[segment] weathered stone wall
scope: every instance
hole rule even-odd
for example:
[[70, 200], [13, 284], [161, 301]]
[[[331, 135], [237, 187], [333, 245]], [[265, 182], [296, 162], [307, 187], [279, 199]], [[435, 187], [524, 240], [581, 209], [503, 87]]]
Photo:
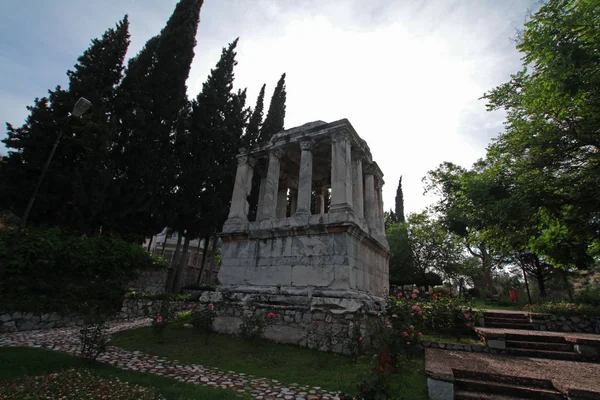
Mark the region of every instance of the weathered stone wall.
[[371, 342], [379, 325], [376, 323], [378, 310], [382, 304], [374, 303], [371, 298], [337, 298], [318, 296], [324, 294], [315, 289], [310, 295], [303, 293], [291, 294], [289, 290], [283, 289], [278, 293], [205, 292], [199, 300], [203, 303], [212, 303], [217, 314], [214, 323], [215, 330], [222, 333], [237, 334], [245, 316], [254, 315], [263, 316], [270, 312], [276, 313], [275, 323], [266, 329], [265, 338], [278, 342], [295, 344], [300, 346], [343, 354], [350, 354], [352, 333], [354, 329], [359, 329], [365, 343]]
[[[79, 326], [83, 325], [83, 320], [80, 316], [72, 315], [63, 315], [59, 313], [19, 312], [0, 312], [0, 333], [46, 329]], [[124, 320], [138, 318], [150, 315], [156, 315], [160, 308], [160, 301], [150, 300], [137, 300], [125, 299], [120, 312], [114, 316], [111, 320]], [[183, 304], [179, 302], [173, 302], [173, 306], [177, 311], [181, 311], [187, 308], [187, 304]]]
[[532, 314], [532, 321], [535, 330], [546, 331], [570, 332], [591, 333], [595, 333], [600, 334], [600, 317], [586, 316], [561, 316], [546, 314]]

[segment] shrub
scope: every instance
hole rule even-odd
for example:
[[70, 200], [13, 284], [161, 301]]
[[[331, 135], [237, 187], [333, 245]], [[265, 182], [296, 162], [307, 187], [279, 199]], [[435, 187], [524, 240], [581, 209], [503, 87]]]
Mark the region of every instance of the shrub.
[[104, 322], [97, 323], [85, 323], [80, 331], [80, 356], [90, 363], [96, 360], [99, 355], [106, 351], [107, 344], [109, 340], [106, 326]]
[[120, 381], [118, 379], [112, 380], [103, 379], [87, 370], [77, 370], [72, 369], [44, 376], [28, 376], [10, 381], [0, 381], [0, 398], [13, 399], [54, 399], [77, 400], [86, 398], [103, 399], [136, 400], [158, 400], [163, 398], [156, 390]]
[[165, 328], [171, 324], [175, 318], [176, 315], [173, 302], [169, 299], [161, 300], [160, 308], [157, 315], [152, 316], [151, 324], [152, 328], [156, 335], [159, 342], [164, 342], [163, 331], [164, 333]]
[[576, 304], [564, 302], [546, 302], [548, 303], [528, 305], [523, 307], [523, 310], [535, 313], [543, 313], [566, 316], [572, 315], [581, 316], [579, 315], [600, 316], [600, 307], [583, 304]]
[[135, 300], [166, 300], [182, 302], [187, 302], [198, 301], [194, 297], [188, 294], [179, 294], [163, 292], [142, 292], [130, 291], [125, 294], [125, 298]]
[[277, 315], [271, 312], [264, 314], [257, 312], [253, 313], [249, 313], [242, 316], [242, 323], [239, 328], [239, 336], [245, 339], [250, 339], [250, 340], [262, 338], [267, 327], [275, 322]]
[[577, 297], [577, 302], [580, 303], [587, 304], [595, 306], [600, 306], [600, 282], [595, 284], [590, 284], [585, 286], [579, 293]]
[[[23, 231], [20, 239], [8, 264], [6, 274], [0, 285], [0, 303], [5, 311], [27, 311], [56, 312], [81, 315], [92, 313], [100, 315], [109, 315], [119, 311], [125, 291], [125, 286], [139, 271], [154, 267], [153, 259], [139, 245], [126, 242], [115, 236], [83, 236], [58, 228], [28, 228]], [[16, 232], [4, 228], [0, 233], [0, 259], [5, 258], [7, 246]]]
[[206, 335], [205, 338], [205, 344], [208, 344], [209, 337], [213, 330], [213, 323], [216, 316], [214, 309], [213, 304], [207, 304], [206, 307], [200, 308], [202, 309], [197, 309], [192, 312], [192, 325]]
[[171, 325], [175, 327], [181, 328], [185, 326], [184, 325], [188, 324], [192, 325], [192, 316], [193, 310], [189, 310], [180, 313], [175, 316]]

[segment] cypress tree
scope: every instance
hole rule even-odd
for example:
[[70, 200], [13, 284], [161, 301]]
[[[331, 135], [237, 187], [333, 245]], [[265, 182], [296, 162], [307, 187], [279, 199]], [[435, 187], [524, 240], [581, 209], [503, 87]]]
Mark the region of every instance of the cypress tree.
[[[63, 135], [41, 187], [29, 220], [33, 224], [65, 225], [76, 229], [83, 233], [90, 233], [99, 225], [96, 219], [106, 187], [105, 183], [110, 181], [107, 152], [110, 147], [115, 126], [113, 103], [115, 87], [121, 80], [125, 55], [129, 44], [128, 19], [126, 15], [115, 27], [107, 30], [100, 39], [93, 39], [91, 45], [78, 59], [73, 71], [68, 71], [69, 87], [66, 91], [59, 87], [46, 98], [36, 99], [33, 107], [28, 107], [30, 114], [23, 126], [16, 129], [7, 123], [8, 137], [4, 141], [9, 149], [13, 149], [1, 174], [6, 181], [8, 197], [3, 199], [3, 205], [21, 215], [28, 198], [32, 193], [41, 169], [49, 154], [57, 135], [63, 130]], [[78, 98], [83, 96], [92, 102], [92, 109], [81, 119], [68, 118], [69, 114]]]
[[263, 121], [264, 99], [266, 84], [263, 84], [257, 99], [256, 105], [254, 109], [251, 114], [246, 131], [244, 139], [244, 145], [247, 147], [251, 147], [257, 144], [260, 132]]
[[270, 140], [273, 135], [285, 129], [284, 128], [286, 95], [285, 80], [286, 74], [284, 73], [279, 80], [272, 96], [268, 112], [260, 131], [259, 142], [267, 141]]
[[404, 203], [402, 185], [402, 177], [401, 175], [398, 185], [395, 200], [395, 221], [393, 222], [399, 222], [404, 223], [405, 221], [404, 208]]
[[203, 0], [180, 0], [160, 34], [150, 39], [138, 55], [130, 60], [124, 79], [119, 89], [118, 104], [118, 113], [122, 122], [117, 143], [113, 154], [117, 169], [117, 176], [111, 199], [111, 209], [120, 211], [110, 223], [110, 230], [143, 237], [160, 230], [164, 219], [165, 204], [173, 190], [177, 173], [177, 162], [175, 154], [175, 133], [187, 101], [186, 84], [194, 54], [195, 40]]
[[[182, 131], [178, 140], [178, 153], [180, 157], [181, 169], [177, 179], [178, 213], [176, 218], [177, 230], [186, 233], [186, 241], [198, 237], [206, 237], [219, 230], [227, 217], [237, 166], [236, 156], [241, 143], [249, 112], [245, 107], [246, 90], [233, 93], [234, 68], [237, 63], [235, 59], [238, 38], [222, 50], [221, 58], [211, 72], [201, 91], [191, 105], [191, 111], [188, 128]], [[179, 289], [185, 265], [180, 262], [172, 278], [168, 283], [168, 290], [175, 291]]]

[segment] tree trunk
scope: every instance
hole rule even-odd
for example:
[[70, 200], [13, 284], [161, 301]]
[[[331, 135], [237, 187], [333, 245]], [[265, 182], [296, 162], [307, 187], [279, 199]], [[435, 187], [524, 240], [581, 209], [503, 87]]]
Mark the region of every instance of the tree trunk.
[[176, 271], [173, 281], [173, 285], [172, 292], [177, 293], [180, 291], [182, 284], [183, 277], [185, 273], [185, 268], [187, 263], [190, 238], [186, 236], [181, 257], [180, 258]]
[[540, 262], [538, 257], [536, 255], [534, 262], [535, 262], [536, 272], [535, 276], [537, 281], [541, 297], [546, 297], [545, 282], [543, 270]]
[[151, 252], [151, 247], [153, 240], [154, 236], [155, 235], [151, 236], [150, 241], [148, 245], [148, 248], [147, 251], [149, 255]]
[[570, 284], [569, 283], [567, 275], [567, 271], [563, 270], [562, 272], [563, 278], [564, 283], [567, 290], [570, 302], [573, 302], [573, 295]]
[[201, 282], [202, 274], [204, 269], [206, 258], [208, 247], [208, 246], [210, 239], [210, 234], [207, 234], [204, 239], [203, 255], [202, 260], [202, 261], [197, 281], [198, 286]]
[[528, 299], [529, 304], [531, 305], [532, 303], [529, 286], [526, 272], [524, 267], [522, 264], [522, 269], [527, 293]]
[[175, 275], [175, 268], [173, 268], [173, 263], [176, 258], [178, 255], [180, 248], [181, 244], [182, 236], [181, 234], [178, 234], [178, 238], [176, 248], [174, 253], [171, 258], [169, 265], [171, 267], [169, 271], [166, 289], [165, 288], [166, 292], [171, 292], [173, 286]]
[[161, 257], [164, 256], [165, 248], [167, 240], [168, 232], [169, 231], [165, 232], [165, 236], [162, 247], [161, 253]]
[[480, 249], [481, 253], [482, 265], [482, 270], [485, 281], [488, 289], [491, 295], [495, 293], [492, 272], [491, 258], [489, 252], [484, 247]]

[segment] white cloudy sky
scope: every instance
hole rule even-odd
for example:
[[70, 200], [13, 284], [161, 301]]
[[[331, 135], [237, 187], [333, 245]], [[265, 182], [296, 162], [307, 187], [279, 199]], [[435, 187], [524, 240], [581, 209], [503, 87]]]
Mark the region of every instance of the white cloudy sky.
[[[346, 117], [370, 146], [373, 156], [385, 174], [384, 201], [386, 210], [393, 207], [398, 179], [402, 174], [406, 212], [418, 211], [432, 202], [432, 198], [423, 196], [422, 176], [443, 161], [451, 161], [467, 167], [484, 154], [488, 140], [502, 130], [503, 114], [486, 112], [484, 100], [478, 100], [484, 92], [508, 79], [520, 67], [520, 57], [510, 40], [523, 25], [528, 11], [539, 7], [534, 0], [236, 0], [205, 0], [197, 37], [196, 54], [188, 83], [189, 95], [196, 96], [211, 67], [217, 62], [222, 47], [239, 36], [236, 87], [248, 87], [249, 103], [253, 105], [261, 85], [267, 83], [267, 99], [282, 72], [287, 72], [287, 105], [286, 128], [317, 120], [332, 121]], [[128, 56], [138, 53], [146, 40], [160, 31], [174, 8], [176, 0], [107, 0], [92, 2], [77, 0], [21, 0], [2, 4], [0, 16], [0, 121], [20, 125], [27, 114], [25, 107], [57, 85], [66, 83], [65, 73], [88, 45], [91, 38], [99, 36], [126, 13], [130, 16], [132, 41]], [[0, 144], [0, 154], [7, 151]]]

